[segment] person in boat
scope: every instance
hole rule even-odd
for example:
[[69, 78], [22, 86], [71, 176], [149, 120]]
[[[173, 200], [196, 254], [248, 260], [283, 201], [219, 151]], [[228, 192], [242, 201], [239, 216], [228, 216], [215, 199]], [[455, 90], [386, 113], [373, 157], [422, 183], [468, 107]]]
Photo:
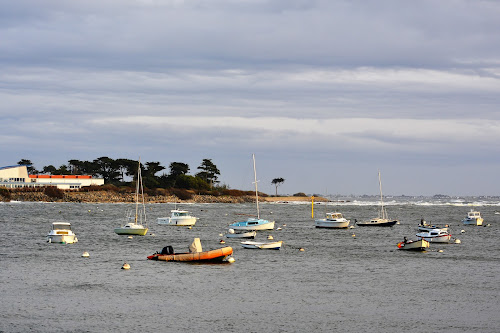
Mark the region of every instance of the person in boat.
[[408, 242], [408, 240], [406, 236], [405, 235], [403, 242], [405, 244], [409, 243]]

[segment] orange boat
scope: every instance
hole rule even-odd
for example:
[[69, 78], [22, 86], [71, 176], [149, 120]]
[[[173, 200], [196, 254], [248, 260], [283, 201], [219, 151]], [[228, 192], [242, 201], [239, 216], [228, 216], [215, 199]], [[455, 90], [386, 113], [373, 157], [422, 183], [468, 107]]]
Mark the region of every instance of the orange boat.
[[232, 247], [226, 247], [218, 249], [206, 251], [202, 251], [200, 242], [197, 237], [190, 247], [190, 252], [186, 253], [174, 253], [172, 246], [167, 246], [162, 249], [161, 253], [156, 253], [147, 257], [150, 260], [177, 261], [184, 262], [231, 262], [235, 260], [230, 256], [234, 253]]

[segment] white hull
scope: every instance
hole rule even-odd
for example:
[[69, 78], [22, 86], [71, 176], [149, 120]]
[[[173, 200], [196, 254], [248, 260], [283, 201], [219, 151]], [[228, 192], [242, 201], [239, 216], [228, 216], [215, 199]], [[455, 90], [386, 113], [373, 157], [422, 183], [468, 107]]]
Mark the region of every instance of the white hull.
[[242, 247], [252, 249], [269, 249], [280, 250], [280, 249], [282, 245], [282, 241], [270, 242], [264, 243], [264, 242], [244, 241], [246, 242], [241, 242]]
[[229, 238], [255, 238], [256, 234], [256, 231], [248, 231], [250, 232], [236, 233], [230, 233], [226, 234], [226, 237]]
[[161, 225], [180, 226], [191, 226], [196, 224], [197, 218], [195, 217], [186, 218], [178, 219], [180, 218], [174, 219], [167, 217], [163, 217], [165, 218], [159, 218], [157, 219], [157, 223]]
[[319, 220], [315, 220], [315, 227], [318, 228], [348, 228], [350, 222], [349, 220], [345, 221], [330, 221], [325, 219], [321, 219]]
[[429, 242], [434, 243], [449, 243], [450, 239], [451, 239], [451, 235], [441, 236], [432, 237], [418, 236], [418, 233], [417, 236], [418, 240], [423, 239]]
[[48, 235], [47, 238], [47, 242], [52, 243], [59, 243], [70, 244], [78, 242], [76, 235]]
[[275, 223], [276, 222], [272, 221], [270, 222], [261, 224], [247, 225], [244, 224], [240, 225], [233, 224], [229, 227], [235, 230], [244, 230], [248, 231], [259, 230], [273, 230], [274, 228]]

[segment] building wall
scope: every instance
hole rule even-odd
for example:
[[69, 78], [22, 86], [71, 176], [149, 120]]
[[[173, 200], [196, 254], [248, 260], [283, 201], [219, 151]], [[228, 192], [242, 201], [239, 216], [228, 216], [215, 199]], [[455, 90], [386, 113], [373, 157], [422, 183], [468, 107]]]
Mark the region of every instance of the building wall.
[[0, 167], [0, 186], [10, 188], [34, 187], [47, 186], [56, 186], [61, 189], [78, 189], [85, 186], [98, 185], [96, 186], [104, 185], [104, 179], [100, 178], [92, 178], [91, 176], [63, 175], [28, 175], [27, 167], [18, 165], [19, 166]]

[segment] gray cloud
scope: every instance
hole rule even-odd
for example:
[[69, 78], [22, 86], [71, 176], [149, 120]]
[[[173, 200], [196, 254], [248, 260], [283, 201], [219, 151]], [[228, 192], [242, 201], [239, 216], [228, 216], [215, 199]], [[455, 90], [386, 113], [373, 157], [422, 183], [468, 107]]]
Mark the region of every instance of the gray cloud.
[[319, 192], [318, 187], [331, 182], [332, 193], [377, 193], [366, 185], [379, 167], [384, 169], [388, 192], [411, 194], [470, 194], [469, 186], [478, 194], [498, 194], [498, 142], [500, 133], [499, 26], [500, 3], [493, 1], [380, 1], [374, 4], [363, 1], [221, 1], [116, 1], [46, 1], [42, 4], [22, 0], [0, 4], [0, 115], [0, 136], [6, 147], [0, 165], [10, 165], [22, 158], [30, 158], [37, 166], [65, 164], [69, 159], [92, 159], [102, 156], [137, 158], [162, 162], [166, 166], [174, 160], [190, 163], [192, 171], [203, 158], [212, 158], [220, 167], [225, 182], [235, 187], [251, 185], [241, 174], [252, 152], [257, 153], [264, 185], [275, 177], [284, 177], [283, 192]]

